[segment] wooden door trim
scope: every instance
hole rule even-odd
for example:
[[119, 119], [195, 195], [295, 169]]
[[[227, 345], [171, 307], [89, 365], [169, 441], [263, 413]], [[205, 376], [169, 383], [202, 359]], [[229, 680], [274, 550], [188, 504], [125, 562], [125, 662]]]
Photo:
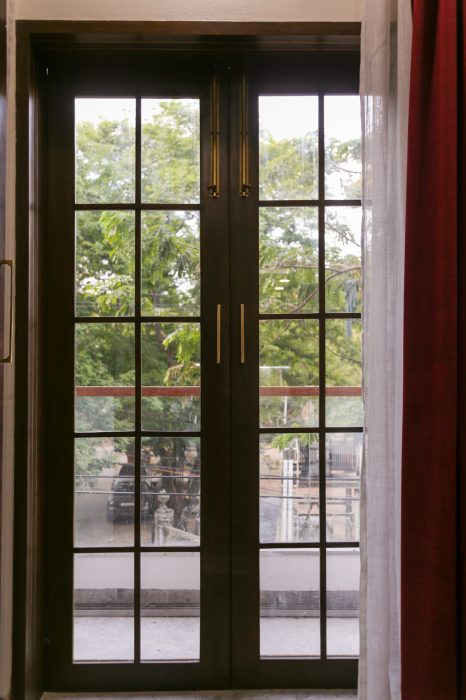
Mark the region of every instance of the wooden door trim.
[[[12, 696], [15, 700], [39, 698], [44, 689], [42, 650], [47, 641], [43, 634], [43, 490], [39, 459], [41, 427], [40, 401], [42, 380], [39, 370], [41, 338], [40, 314], [41, 308], [41, 236], [46, 224], [41, 206], [43, 195], [42, 169], [44, 132], [41, 116], [42, 83], [47, 52], [60, 45], [66, 47], [70, 55], [77, 55], [91, 46], [103, 52], [112, 44], [129, 47], [160, 47], [160, 37], [184, 36], [194, 40], [198, 48], [205, 50], [207, 43], [200, 38], [242, 37], [250, 40], [249, 50], [260, 49], [261, 38], [285, 37], [286, 41], [278, 45], [279, 49], [312, 51], [325, 47], [325, 36], [348, 38], [340, 47], [346, 51], [357, 51], [361, 23], [259, 22], [142, 22], [45, 21], [21, 20], [16, 22], [16, 257], [17, 262], [15, 333], [17, 339], [15, 359], [15, 411], [14, 466], [15, 474], [14, 505], [15, 517], [13, 574], [14, 578], [13, 616], [14, 620]], [[319, 41], [302, 41], [312, 36], [319, 37]], [[273, 50], [278, 47], [269, 40], [268, 49]]]

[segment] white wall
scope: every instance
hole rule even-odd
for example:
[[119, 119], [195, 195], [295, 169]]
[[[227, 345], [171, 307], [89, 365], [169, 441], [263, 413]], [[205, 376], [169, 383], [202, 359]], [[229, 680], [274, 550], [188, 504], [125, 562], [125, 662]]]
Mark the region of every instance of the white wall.
[[[153, 21], [160, 20], [263, 21], [353, 22], [361, 19], [362, 0], [8, 0], [7, 22], [8, 28], [8, 59], [7, 190], [6, 231], [6, 258], [15, 258], [15, 213], [14, 209], [15, 189], [15, 51], [14, 23], [17, 19], [80, 20], [138, 20]], [[13, 520], [12, 502], [13, 484], [13, 413], [14, 365], [5, 372], [5, 406], [9, 408], [5, 413], [3, 428], [4, 432], [2, 530], [1, 594], [0, 607], [0, 698], [8, 698], [10, 686], [11, 646], [12, 542]]]
[[360, 21], [362, 0], [96, 0], [15, 0], [16, 19], [62, 19], [73, 20], [82, 19], [105, 20], [216, 20], [251, 21]]

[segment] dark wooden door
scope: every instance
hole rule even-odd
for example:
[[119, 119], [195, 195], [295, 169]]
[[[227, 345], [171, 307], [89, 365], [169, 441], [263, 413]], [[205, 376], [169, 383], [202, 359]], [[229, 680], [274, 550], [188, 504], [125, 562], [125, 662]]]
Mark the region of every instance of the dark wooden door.
[[[345, 105], [354, 123], [354, 100], [342, 101], [357, 88], [353, 64], [337, 73], [337, 59], [239, 55], [189, 58], [164, 53], [146, 56], [116, 54], [110, 59], [90, 55], [78, 61], [51, 61], [47, 76], [48, 204], [46, 243], [46, 327], [47, 611], [47, 690], [81, 690], [225, 687], [342, 687], [355, 685], [357, 664], [354, 658], [355, 586], [329, 579], [327, 561], [332, 557], [333, 580], [346, 572], [353, 580], [357, 556], [360, 381], [357, 377], [359, 330], [359, 274], [354, 242], [358, 206], [357, 137], [349, 130], [344, 144], [335, 128], [335, 113]], [[338, 366], [325, 361], [326, 351], [340, 358]], [[333, 231], [332, 245], [326, 248], [326, 226]], [[353, 639], [346, 652], [340, 643], [346, 634]], [[331, 92], [340, 95], [340, 103], [331, 104]], [[323, 130], [328, 111], [328, 145]], [[337, 161], [325, 164], [330, 151]]]

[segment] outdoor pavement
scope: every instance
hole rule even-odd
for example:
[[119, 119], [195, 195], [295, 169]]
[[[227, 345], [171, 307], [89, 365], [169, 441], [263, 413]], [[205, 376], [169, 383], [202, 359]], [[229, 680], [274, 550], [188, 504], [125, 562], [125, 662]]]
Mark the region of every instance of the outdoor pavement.
[[[131, 660], [133, 656], [133, 617], [118, 617], [76, 616], [74, 624], [75, 659], [83, 661], [120, 661]], [[141, 655], [143, 659], [156, 661], [180, 659], [197, 660], [199, 652], [199, 617], [143, 617], [141, 621]], [[261, 619], [261, 655], [266, 656], [319, 656], [319, 618], [268, 617]], [[329, 618], [327, 622], [328, 654], [334, 656], [357, 656], [359, 644], [358, 633], [359, 622], [357, 618]]]

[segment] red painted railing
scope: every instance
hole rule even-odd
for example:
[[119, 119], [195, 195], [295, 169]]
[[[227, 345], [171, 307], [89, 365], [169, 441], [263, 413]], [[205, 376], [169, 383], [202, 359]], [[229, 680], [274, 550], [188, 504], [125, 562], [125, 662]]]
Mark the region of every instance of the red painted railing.
[[[147, 397], [153, 396], [160, 397], [200, 397], [201, 391], [200, 386], [144, 386], [141, 390], [142, 396]], [[320, 391], [318, 386], [266, 386], [259, 388], [259, 396], [264, 397], [284, 397], [307, 396], [311, 397], [319, 396]], [[130, 397], [135, 395], [135, 388], [127, 386], [78, 386], [75, 390], [77, 396], [97, 397], [95, 396], [116, 397], [125, 396]], [[355, 386], [328, 386], [325, 390], [326, 396], [343, 397], [358, 397], [362, 395], [361, 387]]]

